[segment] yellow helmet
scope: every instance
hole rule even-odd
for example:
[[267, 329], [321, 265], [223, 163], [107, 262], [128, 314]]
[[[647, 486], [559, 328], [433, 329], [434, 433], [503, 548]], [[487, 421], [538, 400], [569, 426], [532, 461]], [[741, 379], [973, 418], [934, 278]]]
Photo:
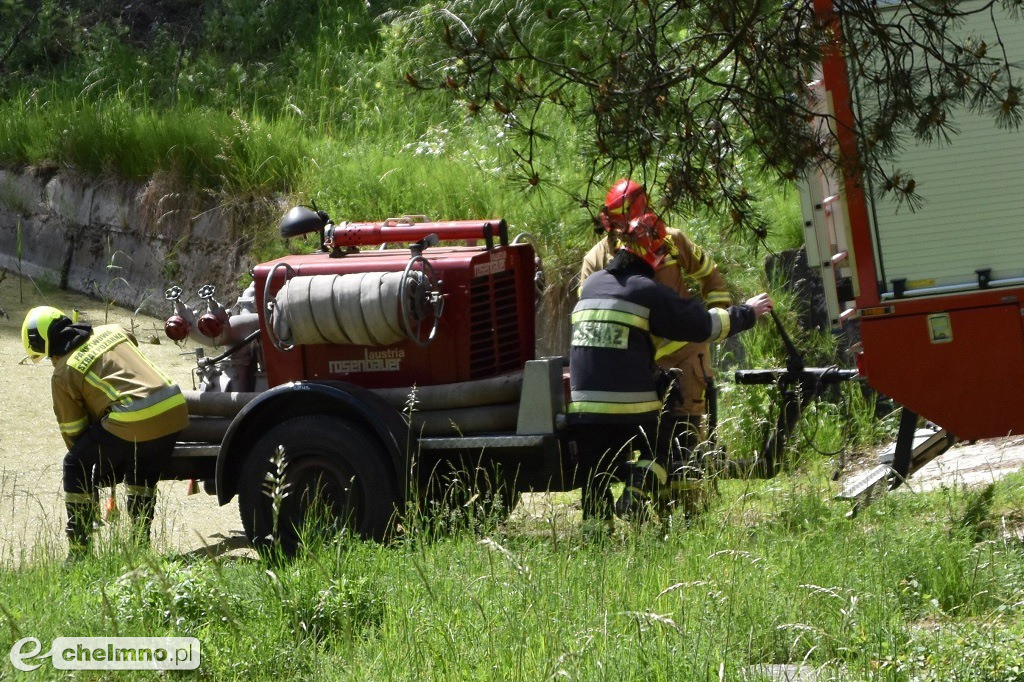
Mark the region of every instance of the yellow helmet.
[[50, 342], [49, 333], [52, 323], [65, 316], [61, 310], [48, 306], [39, 306], [30, 310], [27, 314], [22, 327], [22, 341], [25, 349], [31, 359], [35, 362], [50, 355]]

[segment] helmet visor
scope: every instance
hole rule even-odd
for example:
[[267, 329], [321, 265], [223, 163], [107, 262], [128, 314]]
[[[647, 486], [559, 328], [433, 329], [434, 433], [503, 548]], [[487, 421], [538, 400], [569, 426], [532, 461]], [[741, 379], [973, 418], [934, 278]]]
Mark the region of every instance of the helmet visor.
[[33, 325], [27, 329], [27, 336], [28, 346], [31, 351], [38, 354], [41, 356], [45, 355], [45, 340], [39, 331], [37, 327]]
[[629, 222], [624, 212], [620, 210], [605, 208], [602, 211], [600, 215], [600, 223], [608, 233], [619, 234], [626, 232], [629, 226]]

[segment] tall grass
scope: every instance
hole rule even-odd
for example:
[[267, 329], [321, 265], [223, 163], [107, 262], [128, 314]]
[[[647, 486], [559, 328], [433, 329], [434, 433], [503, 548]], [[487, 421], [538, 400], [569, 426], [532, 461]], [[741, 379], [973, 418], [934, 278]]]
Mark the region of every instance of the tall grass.
[[[638, 679], [695, 680], [740, 679], [767, 664], [801, 665], [824, 671], [821, 679], [1018, 679], [1020, 624], [1024, 615], [1024, 548], [997, 533], [978, 542], [961, 522], [976, 493], [947, 490], [920, 496], [890, 495], [853, 523], [843, 518], [844, 507], [824, 502], [828, 481], [814, 476], [769, 483], [733, 482], [708, 513], [689, 525], [621, 529], [605, 540], [584, 540], [572, 524], [547, 532], [548, 519], [524, 516], [484, 538], [467, 531], [431, 538], [408, 535], [387, 547], [346, 538], [316, 544], [294, 561], [282, 563], [239, 558], [197, 562], [185, 556], [160, 558], [120, 542], [115, 532], [94, 558], [67, 570], [47, 561], [0, 574], [0, 611], [7, 647], [19, 638], [94, 635], [197, 636], [204, 647], [201, 674], [215, 678], [289, 675], [335, 679]], [[978, 519], [998, 523], [1007, 510], [989, 505]], [[1021, 486], [1019, 480], [999, 485], [998, 498]], [[48, 609], [31, 608], [46, 599]]]
[[107, 174], [142, 182], [161, 170], [172, 173], [184, 186], [201, 190], [264, 194], [294, 187], [302, 175], [308, 143], [300, 128], [284, 119], [273, 123], [256, 117], [245, 119], [231, 113], [206, 109], [174, 109], [161, 111], [136, 107], [122, 100], [48, 99], [42, 102], [25, 104], [30, 98], [25, 92], [0, 104], [0, 158], [11, 164], [46, 161], [66, 163], [84, 173], [98, 175]]

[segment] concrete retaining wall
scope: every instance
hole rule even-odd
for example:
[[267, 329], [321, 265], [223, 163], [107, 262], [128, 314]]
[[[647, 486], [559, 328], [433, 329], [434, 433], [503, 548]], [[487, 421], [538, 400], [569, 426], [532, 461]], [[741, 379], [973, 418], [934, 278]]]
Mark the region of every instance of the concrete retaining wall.
[[254, 206], [223, 206], [197, 196], [161, 189], [156, 181], [140, 185], [111, 180], [83, 179], [69, 172], [33, 168], [16, 170], [0, 168], [0, 268], [161, 317], [171, 309], [164, 299], [164, 291], [173, 284], [181, 286], [189, 303], [197, 302], [196, 290], [203, 284], [214, 284], [218, 299], [227, 305], [235, 301], [239, 283], [252, 265], [247, 256], [252, 241], [251, 216], [260, 212]]

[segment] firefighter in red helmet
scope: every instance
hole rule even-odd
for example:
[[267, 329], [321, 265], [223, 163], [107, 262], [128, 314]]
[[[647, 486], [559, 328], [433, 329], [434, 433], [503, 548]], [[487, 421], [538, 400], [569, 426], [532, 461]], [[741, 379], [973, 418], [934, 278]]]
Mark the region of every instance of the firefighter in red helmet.
[[30, 309], [22, 325], [22, 339], [27, 355], [36, 362], [47, 356], [55, 367], [51, 382], [54, 413], [68, 450], [63, 463], [63, 485], [68, 518], [66, 530], [69, 544], [69, 560], [79, 559], [87, 553], [93, 524], [98, 511], [97, 483], [125, 480], [128, 506], [138, 540], [147, 543], [155, 509], [156, 484], [171, 455], [178, 433], [189, 424], [185, 398], [177, 385], [143, 355], [132, 338], [117, 325], [92, 326], [74, 322], [55, 307], [42, 306]]
[[572, 333], [569, 364], [571, 398], [568, 409], [568, 422], [578, 427], [576, 441], [579, 454], [584, 518], [611, 520], [612, 509], [609, 482], [624, 475], [629, 456], [635, 449], [649, 457], [663, 401], [658, 391], [659, 371], [655, 364], [655, 338], [696, 343], [720, 340], [754, 326], [755, 321], [773, 307], [770, 297], [763, 293], [750, 299], [743, 305], [709, 309], [695, 299], [681, 297], [678, 292], [654, 280], [656, 271], [670, 253], [669, 240], [657, 217], [645, 212], [627, 222], [617, 236], [617, 249], [606, 267], [595, 272], [582, 284], [579, 302], [572, 312]]
[[602, 215], [618, 229], [625, 229], [630, 221], [639, 217], [648, 212], [648, 200], [646, 192], [641, 185], [629, 179], [620, 179], [608, 191], [602, 211]]
[[[684, 298], [700, 298], [709, 309], [725, 309], [733, 302], [727, 284], [711, 257], [681, 231], [667, 226], [651, 208], [644, 186], [625, 177], [614, 183], [608, 192], [599, 217], [603, 238], [584, 256], [580, 276], [581, 286], [593, 273], [602, 269], [612, 260], [632, 222], [640, 220], [652, 226], [657, 240], [658, 259], [651, 264], [655, 271], [655, 280], [671, 289]], [[655, 357], [659, 367], [672, 373], [672, 390], [668, 419], [663, 420], [657, 449], [661, 466], [668, 466], [668, 459], [688, 460], [699, 442], [705, 438], [704, 425], [707, 409], [706, 394], [711, 373], [708, 343], [655, 338]]]

